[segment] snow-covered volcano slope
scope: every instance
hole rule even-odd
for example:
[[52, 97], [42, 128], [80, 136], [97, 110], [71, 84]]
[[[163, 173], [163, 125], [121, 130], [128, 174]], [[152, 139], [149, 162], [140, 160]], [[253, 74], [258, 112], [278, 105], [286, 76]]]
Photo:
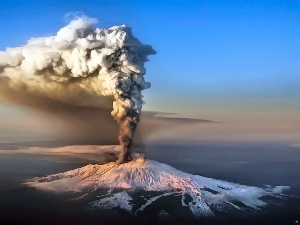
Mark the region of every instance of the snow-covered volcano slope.
[[[90, 165], [66, 172], [33, 179], [25, 184], [40, 189], [62, 193], [69, 192], [80, 192], [84, 195], [87, 193], [102, 189], [108, 189], [109, 193], [118, 190], [117, 194], [91, 203], [100, 207], [105, 205], [118, 206], [127, 205], [127, 211], [131, 210], [130, 202], [132, 199], [127, 193], [137, 190], [152, 191], [161, 191], [165, 192], [164, 196], [175, 193], [182, 196], [182, 205], [190, 208], [194, 215], [199, 216], [213, 215], [212, 209], [222, 209], [230, 206], [244, 211], [246, 207], [258, 210], [267, 204], [260, 198], [266, 196], [281, 197], [284, 190], [289, 187], [283, 186], [261, 188], [236, 184], [235, 183], [227, 182], [190, 174], [180, 171], [168, 165], [151, 160], [143, 160], [139, 159], [123, 164], [119, 165], [112, 163], [101, 165]], [[192, 197], [192, 200], [187, 206], [184, 200], [186, 193]], [[150, 201], [156, 200], [159, 196]], [[143, 210], [142, 206], [139, 210]]]

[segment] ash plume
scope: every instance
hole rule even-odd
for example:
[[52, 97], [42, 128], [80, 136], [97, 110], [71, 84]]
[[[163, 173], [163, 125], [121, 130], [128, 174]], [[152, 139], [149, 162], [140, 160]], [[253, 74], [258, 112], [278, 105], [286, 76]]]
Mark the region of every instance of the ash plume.
[[[116, 26], [106, 29], [94, 28], [95, 19], [81, 17], [73, 20], [66, 26], [60, 29], [55, 36], [31, 38], [26, 45], [20, 47], [8, 48], [4, 51], [0, 51], [0, 92], [1, 98], [19, 104], [33, 106], [29, 102], [22, 102], [22, 96], [11, 98], [12, 93], [25, 93], [29, 96], [56, 101], [64, 104], [85, 107], [91, 107], [104, 105], [106, 107], [108, 101], [113, 107], [111, 114], [119, 125], [119, 140], [123, 150], [117, 162], [122, 163], [128, 155], [135, 129], [140, 119], [140, 115], [143, 103], [141, 91], [150, 87], [150, 83], [144, 80], [145, 71], [144, 64], [148, 60], [147, 56], [156, 53], [151, 46], [142, 44], [139, 40], [132, 35], [131, 28], [124, 25]], [[40, 108], [36, 104], [33, 108]]]

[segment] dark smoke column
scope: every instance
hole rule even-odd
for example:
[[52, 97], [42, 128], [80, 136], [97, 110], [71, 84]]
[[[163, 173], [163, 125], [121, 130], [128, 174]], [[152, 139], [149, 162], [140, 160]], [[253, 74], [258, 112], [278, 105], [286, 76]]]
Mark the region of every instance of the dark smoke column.
[[[115, 99], [114, 105], [114, 109], [118, 108], [117, 105], [121, 103], [122, 108], [126, 110], [119, 117], [113, 110], [112, 114], [117, 121], [119, 125], [120, 129], [120, 134], [119, 139], [122, 149], [122, 151], [119, 156], [117, 163], [123, 163], [127, 161], [130, 156], [130, 148], [132, 144], [135, 130], [140, 120], [140, 115], [143, 103], [141, 91], [147, 89], [151, 86], [149, 82], [145, 82], [143, 76], [145, 72], [143, 65], [147, 60], [146, 55], [149, 54], [153, 54], [157, 53], [149, 46], [145, 46], [140, 44], [136, 46], [144, 47], [140, 54], [137, 52], [138, 48], [134, 47], [131, 43], [132, 46], [126, 49], [127, 53], [132, 56], [132, 62], [138, 62], [140, 68], [137, 69], [135, 73], [130, 73], [130, 79], [123, 80], [120, 76], [118, 83], [118, 89], [122, 89], [122, 94], [118, 95]], [[131, 32], [128, 34], [132, 37]], [[134, 40], [137, 41], [137, 39]]]
[[137, 125], [137, 122], [131, 122], [131, 121], [127, 116], [120, 121], [120, 133], [119, 140], [122, 147], [119, 157], [116, 163], [123, 163], [127, 161], [131, 157], [130, 154], [130, 148], [132, 144], [133, 138], [134, 133]]
[[112, 66], [109, 67], [110, 71], [106, 76], [107, 80], [104, 81], [104, 85], [109, 91], [111, 86], [114, 87], [111, 89], [115, 99], [113, 107], [112, 115], [118, 123], [120, 127], [120, 134], [119, 139], [122, 149], [117, 163], [123, 163], [127, 161], [130, 156], [130, 148], [132, 144], [134, 133], [137, 125], [140, 119], [140, 115], [143, 103], [141, 91], [150, 88], [151, 84], [149, 82], [145, 82], [144, 78], [145, 72], [144, 63], [148, 60], [147, 56], [151, 54], [157, 54], [150, 45], [144, 45], [132, 35], [131, 29], [123, 25], [118, 28], [117, 36], [122, 42], [121, 47], [107, 58], [107, 63]]
[[[113, 101], [113, 110], [111, 114], [120, 126], [120, 134], [119, 139], [123, 150], [117, 163], [124, 163], [131, 145], [135, 129], [138, 124], [143, 103], [141, 91], [150, 87], [150, 83], [144, 81], [145, 72], [144, 63], [148, 61], [147, 55], [157, 54], [151, 46], [142, 44], [138, 39], [133, 36], [130, 28], [124, 25], [116, 26], [106, 29], [94, 28], [95, 19], [83, 17], [72, 21], [66, 26], [60, 29], [55, 36], [31, 38], [25, 46], [5, 49], [7, 51], [0, 51], [0, 86], [4, 86], [17, 93], [21, 90], [26, 91], [34, 96], [42, 96], [71, 105], [93, 106], [93, 102], [98, 96], [100, 106], [104, 96]], [[84, 96], [85, 101], [78, 100]]]

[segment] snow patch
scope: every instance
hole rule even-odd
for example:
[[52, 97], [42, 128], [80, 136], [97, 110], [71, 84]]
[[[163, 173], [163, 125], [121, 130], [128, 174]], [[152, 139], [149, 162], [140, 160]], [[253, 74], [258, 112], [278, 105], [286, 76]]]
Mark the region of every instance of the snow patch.
[[132, 211], [132, 206], [129, 202], [133, 200], [132, 199], [125, 190], [124, 192], [117, 193], [109, 197], [103, 198], [99, 200], [94, 201], [90, 203], [90, 207], [92, 208], [111, 209], [117, 207], [118, 207], [127, 211], [130, 212]]

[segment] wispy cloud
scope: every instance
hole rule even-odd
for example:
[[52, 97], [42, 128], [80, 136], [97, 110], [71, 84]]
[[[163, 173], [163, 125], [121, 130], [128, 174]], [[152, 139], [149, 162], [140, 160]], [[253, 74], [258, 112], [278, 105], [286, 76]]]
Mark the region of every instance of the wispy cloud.
[[295, 144], [290, 144], [291, 147], [300, 148], [300, 143], [293, 143]]
[[0, 155], [19, 155], [42, 156], [54, 156], [65, 157], [78, 158], [87, 160], [92, 161], [103, 162], [112, 161], [116, 159], [120, 152], [121, 148], [120, 146], [112, 145], [103, 146], [89, 145], [79, 145], [77, 146], [67, 146], [54, 148], [36, 147], [31, 147], [13, 150], [4, 149], [0, 149]]

